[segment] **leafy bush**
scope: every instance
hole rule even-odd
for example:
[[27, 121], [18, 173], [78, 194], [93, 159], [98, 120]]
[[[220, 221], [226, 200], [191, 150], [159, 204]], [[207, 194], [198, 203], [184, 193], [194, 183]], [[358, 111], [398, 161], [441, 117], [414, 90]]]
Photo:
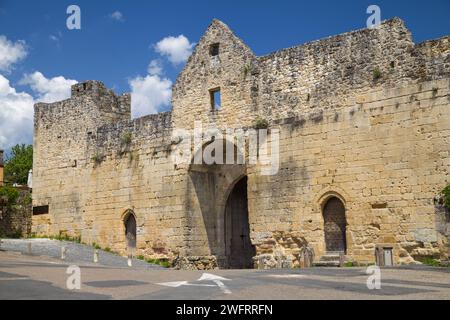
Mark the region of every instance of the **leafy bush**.
[[16, 188], [6, 185], [7, 186], [0, 187], [0, 205], [2, 205], [2, 204], [7, 207], [11, 207], [16, 204], [19, 197], [19, 192]]

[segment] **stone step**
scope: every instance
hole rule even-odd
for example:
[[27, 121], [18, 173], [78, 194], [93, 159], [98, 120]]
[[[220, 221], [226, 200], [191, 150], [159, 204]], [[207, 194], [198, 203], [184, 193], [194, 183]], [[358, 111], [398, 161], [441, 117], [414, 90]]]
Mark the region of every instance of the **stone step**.
[[340, 255], [327, 255], [329, 254], [322, 256], [320, 259], [320, 261], [339, 261], [340, 259]]
[[314, 262], [313, 265], [315, 267], [339, 267], [339, 261], [326, 261], [320, 260], [322, 261]]
[[320, 257], [319, 261], [313, 263], [314, 266], [321, 267], [339, 267], [340, 265], [340, 257], [343, 252], [327, 252], [326, 254]]

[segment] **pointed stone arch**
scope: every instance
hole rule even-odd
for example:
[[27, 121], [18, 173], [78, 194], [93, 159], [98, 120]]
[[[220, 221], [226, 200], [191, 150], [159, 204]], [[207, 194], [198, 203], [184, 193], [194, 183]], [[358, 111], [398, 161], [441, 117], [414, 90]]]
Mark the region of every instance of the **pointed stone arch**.
[[122, 217], [124, 228], [126, 243], [128, 249], [135, 249], [137, 244], [137, 221], [136, 216], [133, 210], [130, 209], [125, 211]]
[[314, 199], [314, 213], [321, 216], [323, 224], [323, 248], [319, 251], [328, 252], [332, 252], [336, 251], [345, 253], [348, 251], [349, 239], [349, 203], [350, 197], [343, 189], [336, 186], [330, 186], [318, 193]]

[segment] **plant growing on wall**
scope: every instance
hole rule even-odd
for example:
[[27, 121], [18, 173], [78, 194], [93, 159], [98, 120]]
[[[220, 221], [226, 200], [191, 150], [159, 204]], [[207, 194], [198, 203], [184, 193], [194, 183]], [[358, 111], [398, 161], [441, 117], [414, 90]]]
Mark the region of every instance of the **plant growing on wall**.
[[92, 159], [95, 163], [97, 165], [101, 164], [101, 163], [103, 160], [103, 155], [97, 151], [97, 152], [92, 158]]
[[382, 75], [381, 71], [377, 68], [375, 68], [372, 72], [373, 78], [375, 81], [380, 79]]
[[243, 68], [244, 79], [246, 78], [249, 73], [251, 73], [252, 69], [252, 65], [253, 64], [250, 63], [246, 64]]
[[127, 145], [131, 144], [132, 140], [132, 133], [130, 132], [125, 132], [122, 136], [121, 141], [123, 145]]
[[259, 117], [254, 121], [253, 128], [256, 130], [263, 129], [267, 129], [269, 126], [269, 124], [267, 120], [260, 117]]
[[446, 208], [446, 209], [450, 211], [450, 184], [445, 188], [443, 189], [441, 193], [442, 195], [442, 200], [443, 204]]

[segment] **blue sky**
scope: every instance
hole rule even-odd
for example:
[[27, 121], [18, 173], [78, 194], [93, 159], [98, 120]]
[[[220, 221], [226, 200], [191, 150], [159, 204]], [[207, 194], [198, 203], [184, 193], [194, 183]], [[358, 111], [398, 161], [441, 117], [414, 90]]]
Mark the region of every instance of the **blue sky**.
[[[183, 65], [183, 61], [174, 63], [174, 57], [162, 49], [158, 50], [157, 44], [167, 37], [176, 37], [177, 45], [184, 40], [185, 52], [189, 52], [202, 35], [213, 18], [222, 20], [260, 56], [283, 48], [364, 27], [367, 19], [366, 8], [373, 3], [381, 8], [382, 21], [397, 16], [403, 19], [411, 31], [416, 43], [450, 34], [450, 0], [408, 1], [297, 1], [274, 0], [182, 1], [104, 0], [40, 1], [0, 0], [0, 46], [2, 37], [5, 45], [21, 47], [27, 54], [19, 58], [2, 69], [0, 56], [0, 75], [9, 81], [9, 89], [14, 88], [15, 96], [9, 96], [9, 107], [18, 98], [22, 103], [39, 100], [48, 101], [63, 96], [72, 82], [90, 79], [100, 80], [120, 93], [129, 91], [140, 88], [150, 94], [163, 89], [164, 95], [151, 102], [154, 106], [149, 112], [162, 111], [170, 108], [170, 94], [169, 89]], [[11, 144], [31, 141], [29, 134], [21, 135], [5, 129], [6, 114], [2, 114], [2, 99], [0, 95], [0, 148], [8, 148]], [[74, 3], [81, 8], [81, 30], [67, 30], [66, 25], [66, 8]], [[155, 61], [159, 71], [150, 72], [148, 67], [151, 61]], [[44, 86], [61, 86], [61, 91], [51, 92]], [[3, 125], [3, 141], [1, 139]]]

